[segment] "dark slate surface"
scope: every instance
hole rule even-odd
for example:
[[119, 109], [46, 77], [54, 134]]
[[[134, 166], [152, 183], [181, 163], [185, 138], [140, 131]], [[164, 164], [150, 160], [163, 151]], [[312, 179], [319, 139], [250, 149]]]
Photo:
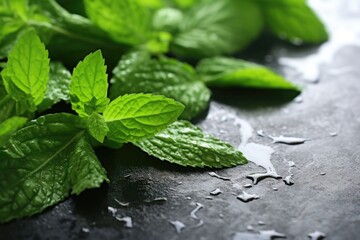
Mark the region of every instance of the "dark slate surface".
[[[355, 1], [313, 1], [313, 4], [331, 27], [332, 40], [320, 48], [295, 48], [278, 44], [260, 55], [272, 54], [266, 58], [269, 66], [275, 67], [289, 78], [305, 86], [302, 96], [304, 102], [285, 101], [281, 92], [259, 92], [239, 90], [215, 91], [207, 117], [198, 123], [204, 130], [237, 146], [241, 143], [239, 129], [231, 118], [235, 116], [247, 121], [257, 130], [261, 129], [271, 135], [284, 135], [297, 136], [312, 139], [304, 144], [293, 146], [274, 144], [268, 139], [254, 135], [250, 141], [273, 147], [275, 152], [271, 161], [281, 176], [289, 175], [288, 161], [294, 161], [296, 165], [292, 170], [295, 184], [287, 187], [282, 180], [266, 179], [246, 191], [260, 195], [260, 199], [247, 203], [237, 200], [233, 193], [239, 194], [241, 190], [235, 188], [251, 182], [245, 175], [262, 169], [252, 164], [216, 171], [221, 175], [232, 178], [231, 182], [213, 178], [208, 175], [209, 169], [202, 170], [183, 168], [151, 158], [130, 145], [121, 151], [98, 149], [98, 154], [106, 168], [112, 181], [109, 185], [104, 185], [99, 189], [87, 191], [77, 197], [73, 197], [33, 217], [0, 225], [0, 239], [232, 239], [236, 232], [247, 232], [247, 226], [252, 225], [255, 230], [274, 229], [285, 234], [288, 239], [307, 239], [307, 234], [316, 230], [326, 233], [328, 239], [360, 239], [360, 113], [359, 109], [360, 103], [360, 4]], [[134, 227], [128, 230], [107, 211], [108, 206], [118, 208], [121, 216], [132, 216]], [[195, 207], [197, 201], [205, 206], [197, 214], [204, 222], [203, 226], [194, 228], [198, 221], [190, 218], [190, 213]], [[182, 221], [187, 227], [178, 235], [169, 221]], [[221, 188], [223, 193], [211, 200], [205, 199], [214, 188]], [[114, 199], [130, 203], [130, 207], [121, 207]], [[320, 80], [317, 84], [309, 82], [317, 75], [320, 68]], [[158, 197], [166, 197], [168, 201], [146, 202]], [[338, 132], [337, 136], [329, 136], [333, 132]], [[266, 225], [259, 225], [257, 221], [263, 221]], [[274, 192], [273, 187], [279, 188]]]

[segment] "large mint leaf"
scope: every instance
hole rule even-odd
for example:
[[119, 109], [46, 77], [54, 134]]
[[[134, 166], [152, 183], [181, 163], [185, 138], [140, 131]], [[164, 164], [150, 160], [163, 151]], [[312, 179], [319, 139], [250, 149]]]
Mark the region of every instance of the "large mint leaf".
[[119, 142], [132, 142], [144, 138], [149, 137], [164, 129], [178, 118], [184, 109], [183, 105], [171, 99], [165, 97], [148, 94], [128, 94], [120, 97], [111, 102], [105, 110], [103, 114], [105, 120], [108, 126], [109, 130], [107, 137], [111, 140]]
[[186, 121], [177, 121], [161, 132], [152, 137], [133, 143], [137, 146], [150, 155], [154, 156], [160, 160], [164, 160], [184, 166], [199, 167], [210, 167], [217, 168], [228, 167], [247, 163], [246, 158], [237, 150], [229, 144], [206, 134], [199, 128]]
[[70, 92], [72, 108], [82, 117], [91, 115], [94, 112], [102, 112], [106, 107], [109, 101], [107, 97], [107, 92], [108, 84], [107, 79], [106, 68], [105, 63], [100, 50], [97, 51], [86, 56], [84, 60], [79, 63], [74, 70], [71, 80], [70, 88]]
[[53, 105], [61, 101], [61, 100], [66, 101], [70, 101], [70, 90], [71, 74], [60, 62], [50, 63], [50, 77], [45, 94], [43, 101], [38, 107], [40, 111], [45, 110], [49, 108]]
[[98, 26], [105, 31], [115, 40], [121, 43], [124, 43], [132, 45], [137, 45], [146, 42], [148, 36], [150, 19], [146, 8], [139, 4], [139, 2], [134, 0], [123, 0], [119, 1], [107, 0], [84, 0], [86, 12], [90, 19]]
[[243, 87], [250, 88], [273, 89], [285, 89], [289, 90], [300, 91], [299, 88], [276, 73], [266, 67], [253, 63], [238, 59], [222, 57], [215, 57], [213, 58], [204, 59], [198, 63], [197, 68], [196, 67], [198, 73], [206, 83], [208, 86], [227, 87]]
[[119, 63], [117, 67], [114, 71], [114, 77], [112, 81], [113, 84], [110, 89], [110, 96], [112, 98], [129, 93], [150, 93], [163, 95], [176, 100], [185, 105], [185, 110], [181, 116], [184, 119], [191, 119], [201, 113], [207, 108], [211, 93], [204, 83], [200, 81], [193, 68], [189, 65], [178, 61], [174, 59], [162, 58], [158, 60], [149, 60], [144, 53], [131, 53], [130, 55], [123, 58]]
[[259, 4], [263, 12], [266, 24], [273, 33], [279, 37], [296, 43], [300, 42], [311, 43], [320, 43], [328, 39], [328, 34], [323, 24], [307, 4], [305, 0], [258, 0]]
[[74, 194], [78, 194], [85, 189], [99, 187], [102, 182], [108, 180], [105, 171], [101, 166], [94, 153], [91, 147], [84, 137], [85, 130], [80, 128], [83, 124], [79, 118], [69, 114], [55, 114], [41, 117], [36, 120], [32, 121], [12, 135], [8, 142], [0, 149], [0, 186], [1, 190], [0, 195], [0, 222], [6, 222], [10, 220], [27, 216], [40, 212], [47, 207], [64, 200], [68, 196], [70, 191]]
[[27, 118], [14, 116], [0, 123], [0, 146], [2, 146], [15, 131], [21, 127], [26, 123], [28, 119]]
[[199, 0], [185, 15], [179, 27], [179, 33], [175, 36], [172, 47], [172, 51], [177, 55], [192, 58], [199, 58], [224, 54], [229, 54], [247, 47], [261, 33], [263, 22], [260, 9], [256, 4], [254, 0]]
[[46, 86], [49, 79], [49, 64], [48, 53], [40, 39], [34, 30], [30, 30], [20, 36], [10, 53], [8, 59], [7, 67], [2, 71], [2, 75], [5, 87], [10, 96], [17, 101], [25, 101], [30, 102], [29, 98], [34, 105], [39, 105], [43, 99], [46, 90]]

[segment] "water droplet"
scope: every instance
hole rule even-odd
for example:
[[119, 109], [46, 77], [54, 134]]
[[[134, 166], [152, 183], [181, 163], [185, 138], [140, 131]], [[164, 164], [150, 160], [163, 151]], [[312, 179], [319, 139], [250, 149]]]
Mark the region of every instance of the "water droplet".
[[110, 206], [108, 206], [108, 210], [114, 217], [115, 215], [116, 214], [118, 210], [117, 209]]
[[250, 188], [254, 185], [250, 184], [245, 184], [244, 187], [246, 188]]
[[90, 231], [90, 229], [88, 228], [83, 227], [82, 230], [84, 233], [89, 233]]
[[208, 174], [212, 177], [218, 178], [226, 181], [230, 181], [231, 179], [230, 178], [221, 176], [214, 172], [209, 172]]
[[256, 132], [258, 136], [263, 137], [265, 137], [264, 131], [263, 130], [259, 130]]
[[199, 220], [197, 219], [199, 219], [197, 215], [196, 214], [200, 209], [204, 207], [202, 204], [198, 203], [196, 203], [196, 207], [192, 212], [191, 210], [190, 216], [191, 218]]
[[323, 176], [327, 174], [325, 172], [321, 172], [321, 173], [319, 174]]
[[209, 200], [213, 200], [213, 197], [209, 196], [206, 196], [206, 199]]
[[210, 194], [215, 196], [220, 194], [223, 192], [218, 188], [210, 192]]
[[338, 132], [331, 132], [329, 135], [332, 137], [334, 137], [338, 135]]
[[125, 202], [122, 202], [116, 199], [113, 200], [120, 205], [120, 206], [125, 207], [129, 206], [131, 204], [129, 202], [123, 203]]
[[248, 232], [249, 231], [254, 231], [254, 230], [253, 226], [249, 225], [247, 227]]
[[290, 175], [288, 176], [286, 176], [283, 180], [286, 185], [290, 185], [289, 186], [294, 184], [293, 179], [292, 181], [292, 176]]
[[127, 216], [123, 217], [119, 217], [117, 216], [115, 217], [118, 221], [125, 222], [125, 227], [127, 228], [131, 228], [133, 227], [132, 218]]
[[186, 226], [185, 224], [177, 220], [175, 221], [169, 221], [169, 223], [173, 225], [175, 228], [177, 233], [180, 234], [181, 232]]
[[291, 167], [295, 167], [295, 165], [296, 167], [295, 162], [291, 161], [290, 160], [288, 164], [290, 168]]
[[285, 137], [281, 135], [282, 136], [277, 137], [269, 136], [267, 136], [273, 140], [272, 143], [281, 143], [291, 145], [300, 144], [305, 143], [303, 142], [310, 140], [308, 139], [293, 137]]
[[300, 94], [299, 96], [297, 96], [294, 100], [295, 103], [302, 103], [303, 102], [303, 98]]
[[187, 200], [191, 200], [192, 198], [189, 196], [186, 197]]
[[278, 191], [278, 188], [274, 187], [273, 188], [274, 191]]
[[286, 238], [286, 235], [282, 233], [280, 233], [274, 230], [263, 230], [265, 231], [261, 231], [258, 233], [236, 233], [234, 236], [233, 240], [271, 240], [277, 238]]
[[249, 194], [244, 191], [243, 192], [243, 193], [237, 196], [237, 200], [238, 199], [244, 202], [248, 202], [256, 199], [259, 199], [259, 196], [256, 194]]
[[124, 178], [128, 178], [131, 177], [132, 174], [128, 174], [124, 176]]
[[309, 236], [308, 237], [312, 240], [318, 240], [322, 239], [326, 237], [326, 234], [322, 232], [318, 231], [316, 231], [307, 235]]
[[260, 231], [261, 236], [262, 235], [270, 237], [269, 238], [269, 239], [278, 238], [286, 238], [286, 235], [282, 233], [280, 233], [274, 230], [262, 230], [264, 231]]
[[266, 225], [265, 222], [261, 221], [258, 221], [258, 225]]

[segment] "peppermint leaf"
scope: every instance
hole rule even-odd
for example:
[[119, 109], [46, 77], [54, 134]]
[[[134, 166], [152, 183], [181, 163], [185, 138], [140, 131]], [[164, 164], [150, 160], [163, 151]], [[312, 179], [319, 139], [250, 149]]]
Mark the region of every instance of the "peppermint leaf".
[[128, 94], [120, 97], [111, 102], [105, 110], [103, 114], [105, 120], [108, 126], [109, 130], [107, 137], [111, 140], [119, 142], [132, 142], [144, 138], [149, 137], [164, 129], [178, 118], [184, 109], [183, 105], [171, 99], [165, 97], [148, 94]]
[[264, 14], [265, 22], [269, 28], [276, 36], [294, 42], [316, 43], [320, 43], [328, 40], [328, 34], [324, 25], [307, 4], [305, 0], [259, 0], [259, 6], [261, 7]]
[[116, 41], [132, 45], [137, 45], [143, 43], [147, 40], [147, 36], [149, 32], [149, 27], [150, 19], [146, 8], [139, 4], [139, 2], [134, 0], [123, 0], [119, 1], [105, 0], [84, 0], [85, 8], [87, 14], [92, 21], [99, 27], [108, 33]]
[[70, 191], [73, 194], [78, 194], [85, 189], [99, 187], [103, 181], [108, 181], [105, 171], [101, 166], [90, 145], [84, 137], [85, 130], [81, 128], [82, 123], [80, 118], [67, 114], [55, 114], [41, 117], [36, 120], [31, 122], [13, 134], [9, 140], [0, 150], [0, 186], [1, 190], [0, 197], [0, 222], [6, 222], [10, 220], [27, 216], [40, 212], [47, 207], [64, 200], [68, 196]]
[[49, 64], [48, 53], [40, 39], [34, 30], [29, 30], [20, 37], [9, 54], [8, 61], [6, 68], [2, 71], [2, 75], [5, 87], [10, 96], [17, 101], [25, 101], [35, 106], [40, 104], [44, 97], [47, 83], [49, 79]]
[[106, 107], [109, 102], [107, 95], [108, 82], [107, 81], [106, 67], [100, 50], [97, 51], [86, 56], [84, 60], [79, 63], [74, 70], [71, 80], [70, 88], [70, 92], [72, 108], [82, 117], [90, 116], [94, 112], [102, 112]]
[[207, 167], [218, 168], [235, 166], [235, 165], [248, 163], [247, 162], [246, 158], [237, 150], [229, 144], [211, 136], [206, 134], [199, 128], [186, 121], [177, 121], [161, 132], [152, 137], [133, 143], [137, 146], [150, 155], [154, 156], [157, 158], [184, 166], [199, 167]]
[[174, 38], [171, 50], [177, 55], [192, 58], [199, 58], [224, 54], [230, 54], [247, 47], [252, 41], [258, 37], [262, 30], [263, 25], [263, 21], [260, 10], [255, 1], [251, 0], [201, 0], [187, 11], [179, 26], [178, 34]]
[[263, 66], [253, 63], [238, 59], [222, 57], [213, 57], [215, 58], [202, 59], [197, 66], [197, 70], [199, 74], [208, 86], [223, 87], [243, 87], [250, 88], [273, 89], [282, 89], [293, 90], [299, 92], [299, 88], [279, 75], [267, 68]]
[[150, 93], [163, 95], [167, 97], [172, 98], [185, 105], [185, 109], [181, 117], [183, 119], [191, 119], [198, 115], [206, 109], [211, 96], [211, 92], [199, 78], [193, 68], [189, 65], [178, 61], [174, 59], [162, 58], [158, 60], [150, 60], [145, 53], [132, 53], [123, 58], [119, 63], [117, 67], [114, 71], [114, 77], [112, 81], [113, 84], [110, 89], [110, 94], [112, 98], [129, 93]]

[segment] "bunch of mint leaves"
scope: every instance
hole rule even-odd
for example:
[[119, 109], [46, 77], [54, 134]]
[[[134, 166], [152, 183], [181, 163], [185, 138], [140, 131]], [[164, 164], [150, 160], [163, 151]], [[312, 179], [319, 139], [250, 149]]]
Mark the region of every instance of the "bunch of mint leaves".
[[[328, 36], [323, 25], [304, 0], [124, 0], [120, 1], [100, 0], [69, 1], [41, 0], [1, 0], [0, 8], [0, 92], [0, 222], [33, 215], [63, 200], [71, 194], [79, 194], [86, 189], [99, 187], [103, 182], [109, 182], [105, 171], [92, 148], [100, 145], [119, 149], [126, 143], [131, 143], [156, 158], [184, 166], [222, 168], [248, 163], [242, 154], [229, 144], [207, 134], [187, 120], [193, 119], [207, 109], [211, 96], [211, 87], [238, 87], [288, 90], [300, 93], [300, 88], [264, 66], [229, 56], [244, 49], [265, 31], [286, 41], [317, 44], [327, 40]], [[73, 111], [48, 114], [43, 114], [59, 102], [69, 103]], [[105, 59], [114, 67], [109, 81]], [[197, 64], [189, 65], [185, 60], [195, 60]], [[72, 64], [76, 66], [71, 73], [68, 69]]]

